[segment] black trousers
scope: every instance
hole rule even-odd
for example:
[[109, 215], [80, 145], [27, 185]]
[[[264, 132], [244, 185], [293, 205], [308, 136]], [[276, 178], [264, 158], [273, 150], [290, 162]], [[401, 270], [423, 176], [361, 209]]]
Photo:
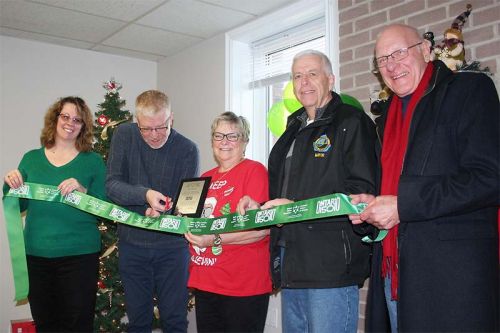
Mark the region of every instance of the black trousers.
[[27, 260], [29, 279], [29, 300], [31, 312], [36, 325], [37, 333], [44, 332], [93, 332], [94, 313], [96, 298], [99, 261], [99, 253], [82, 255], [48, 258], [27, 255]]
[[269, 301], [269, 294], [265, 294], [253, 296], [236, 297], [223, 295], [197, 290], [195, 292], [195, 303], [197, 326], [198, 333], [231, 332], [263, 332], [266, 319]]

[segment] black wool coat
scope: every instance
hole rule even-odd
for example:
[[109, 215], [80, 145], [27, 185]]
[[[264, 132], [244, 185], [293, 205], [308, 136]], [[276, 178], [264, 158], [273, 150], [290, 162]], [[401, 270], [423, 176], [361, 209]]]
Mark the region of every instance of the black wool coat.
[[[398, 209], [400, 220], [398, 243], [399, 247], [398, 330], [402, 332], [499, 332], [499, 261], [497, 211], [500, 201], [499, 195], [500, 113], [498, 96], [492, 80], [484, 74], [467, 72], [453, 73], [441, 61], [435, 61], [435, 70], [429, 86], [415, 109], [410, 127], [409, 139], [398, 189]], [[367, 331], [387, 331], [386, 320], [382, 310], [385, 306], [380, 276], [381, 251], [378, 247], [374, 254], [367, 318]], [[387, 110], [377, 119], [378, 131], [382, 141], [387, 114]]]

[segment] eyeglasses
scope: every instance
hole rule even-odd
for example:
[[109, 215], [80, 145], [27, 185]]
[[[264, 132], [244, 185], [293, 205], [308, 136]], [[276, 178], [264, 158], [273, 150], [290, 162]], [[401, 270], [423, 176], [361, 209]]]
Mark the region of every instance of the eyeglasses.
[[400, 61], [408, 56], [409, 50], [410, 49], [423, 43], [424, 42], [420, 42], [415, 44], [408, 47], [397, 50], [388, 55], [382, 56], [375, 59], [375, 64], [377, 68], [381, 68], [386, 66], [388, 64], [389, 58], [391, 58], [396, 62]]
[[74, 125], [83, 125], [83, 119], [81, 118], [76, 117], [72, 117], [68, 114], [64, 113], [59, 113], [58, 117], [64, 121], [66, 123], [71, 121]]
[[237, 133], [229, 133], [225, 134], [218, 132], [214, 132], [212, 135], [213, 140], [216, 141], [222, 141], [225, 137], [228, 141], [233, 142], [234, 142], [238, 140], [238, 139], [241, 135]]
[[169, 126], [155, 127], [156, 128], [146, 127], [140, 127], [138, 123], [138, 127], [141, 133], [145, 135], [149, 135], [155, 132], [159, 134], [166, 134], [166, 133], [169, 128]]

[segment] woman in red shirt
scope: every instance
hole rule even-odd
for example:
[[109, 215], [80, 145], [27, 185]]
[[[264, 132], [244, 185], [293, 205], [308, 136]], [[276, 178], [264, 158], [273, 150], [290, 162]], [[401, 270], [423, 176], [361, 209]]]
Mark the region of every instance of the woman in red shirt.
[[[194, 235], [188, 232], [185, 236], [191, 245], [190, 250], [191, 254], [189, 287], [194, 289], [197, 326], [198, 332], [262, 332], [264, 328], [269, 300], [269, 295], [272, 290], [269, 267], [269, 229], [256, 229], [247, 231], [226, 233], [218, 235]], [[268, 201], [268, 176], [266, 168], [260, 163], [244, 157], [246, 146], [249, 140], [249, 126], [246, 119], [231, 112], [225, 112], [216, 118], [211, 126], [212, 148], [217, 167], [206, 172], [201, 176], [212, 178], [204, 208], [203, 217], [216, 217], [234, 212], [241, 197], [248, 195], [260, 202]]]

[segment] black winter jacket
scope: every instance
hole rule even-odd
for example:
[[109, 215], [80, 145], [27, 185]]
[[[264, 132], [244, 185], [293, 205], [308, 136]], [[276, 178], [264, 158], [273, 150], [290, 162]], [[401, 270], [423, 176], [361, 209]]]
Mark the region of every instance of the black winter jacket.
[[[300, 109], [289, 117], [286, 130], [274, 146], [269, 157], [270, 199], [281, 197], [284, 184], [284, 172], [286, 156], [293, 142], [294, 144], [286, 194], [287, 198], [296, 201], [336, 193], [354, 194], [361, 193], [375, 193], [377, 170], [377, 164], [374, 146], [376, 141], [376, 134], [373, 122], [364, 112], [342, 102], [339, 96], [332, 92], [332, 99], [327, 105], [322, 115], [312, 123], [301, 129], [301, 124], [306, 115], [305, 108]], [[289, 224], [282, 227], [273, 227], [271, 231], [271, 267], [274, 286], [288, 288], [329, 288], [362, 285], [369, 272], [369, 262], [370, 246], [361, 242], [361, 236], [355, 233], [352, 225], [346, 216], [341, 216]], [[283, 263], [280, 259], [280, 250], [285, 249]]]

